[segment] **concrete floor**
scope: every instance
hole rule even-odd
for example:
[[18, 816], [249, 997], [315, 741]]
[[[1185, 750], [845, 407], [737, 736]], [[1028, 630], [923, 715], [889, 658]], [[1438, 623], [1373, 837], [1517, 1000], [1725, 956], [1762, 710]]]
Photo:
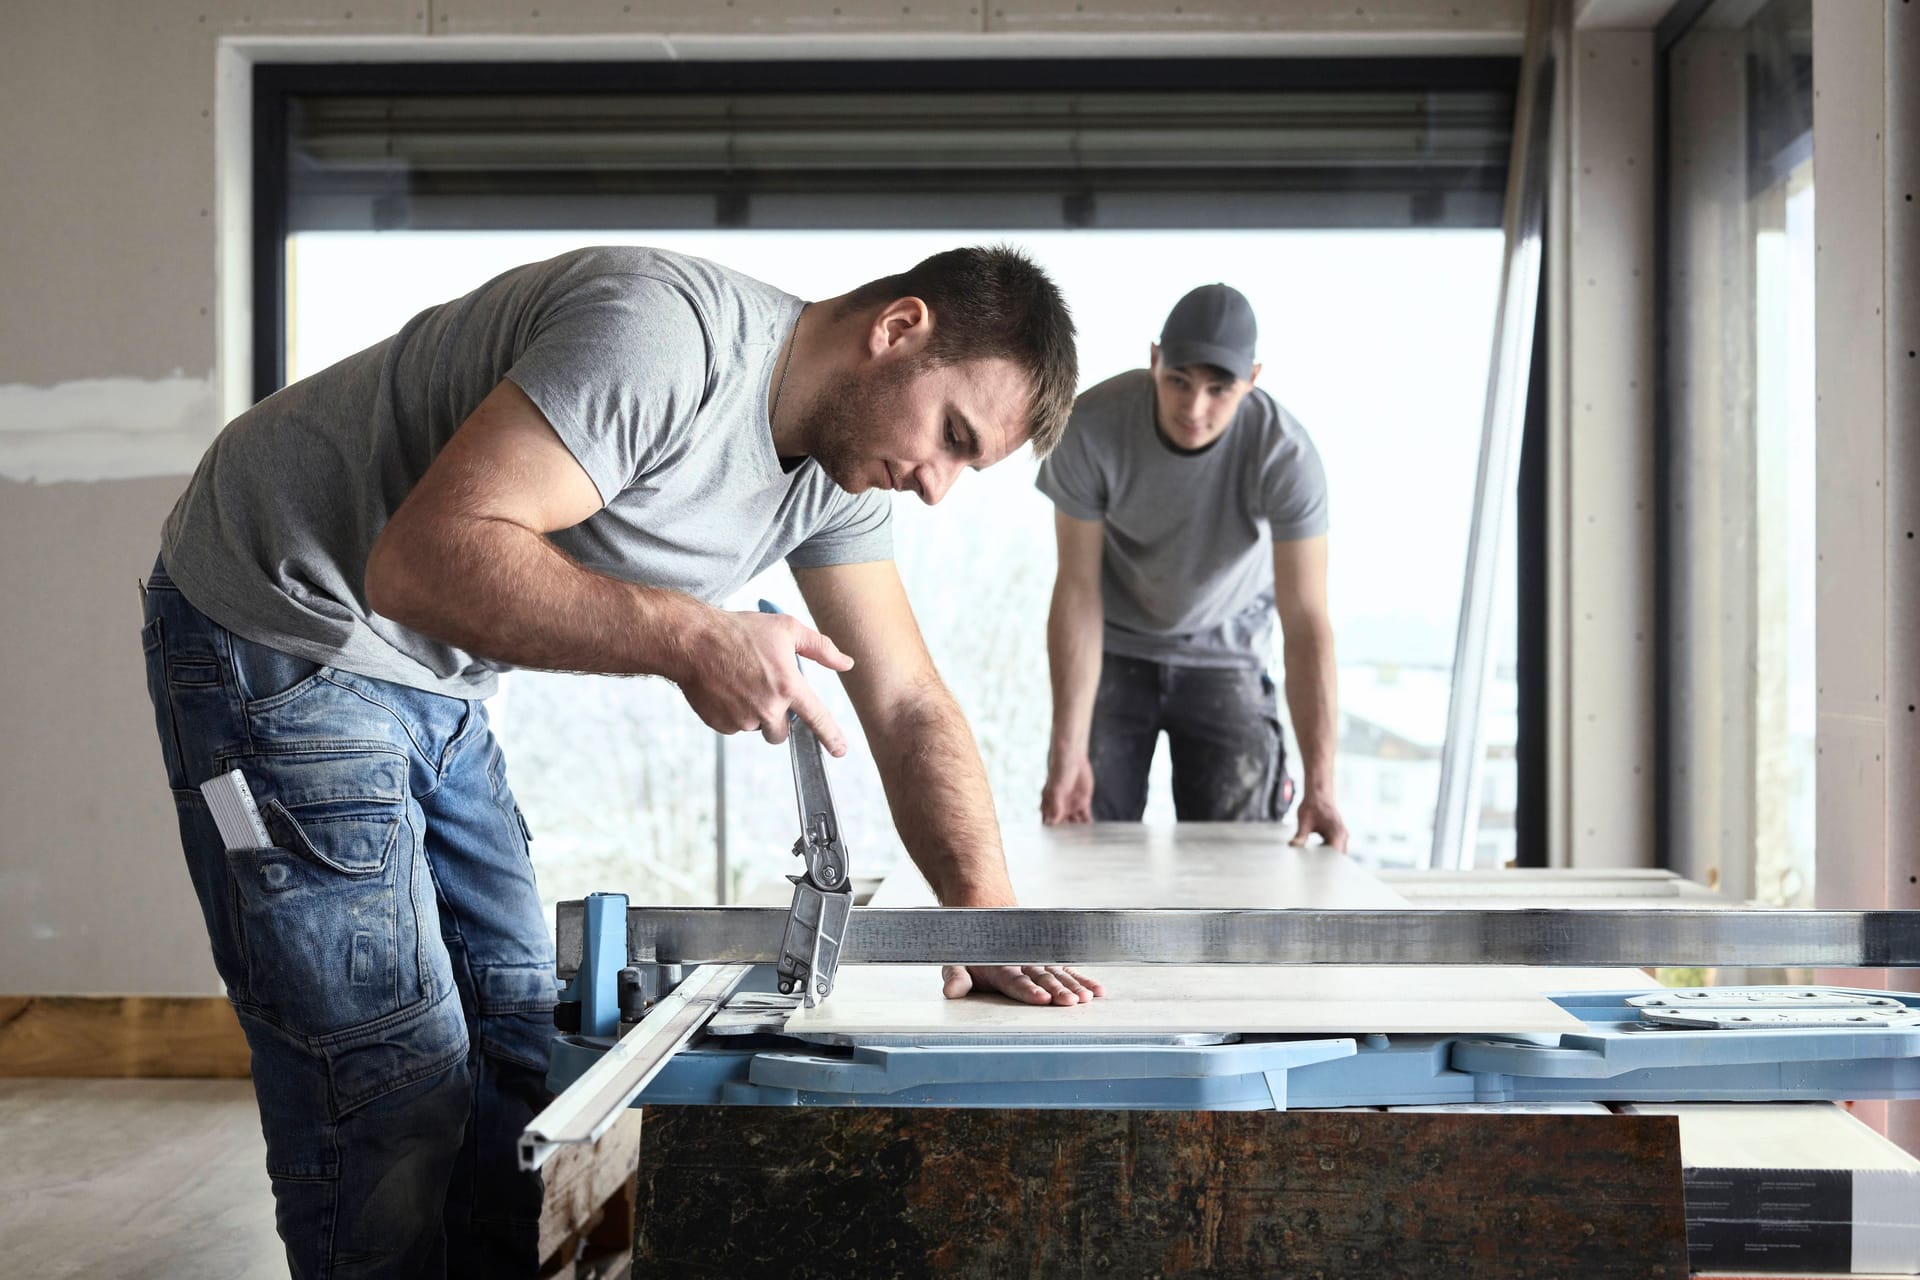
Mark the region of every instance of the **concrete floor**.
[[129, 1280], [242, 1280], [287, 1276], [284, 1254], [273, 1224], [273, 1205], [256, 1107], [248, 1081], [0, 1079], [0, 1276], [54, 1280], [67, 1277], [120, 1277]]

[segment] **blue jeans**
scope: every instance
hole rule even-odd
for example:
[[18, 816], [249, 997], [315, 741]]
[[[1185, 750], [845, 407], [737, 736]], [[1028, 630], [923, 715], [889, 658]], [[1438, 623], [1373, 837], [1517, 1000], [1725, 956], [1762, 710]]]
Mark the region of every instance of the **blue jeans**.
[[1176, 817], [1182, 821], [1277, 821], [1286, 814], [1293, 798], [1273, 681], [1262, 671], [1178, 666], [1104, 653], [1090, 736], [1090, 758], [1095, 780], [1091, 817], [1097, 821], [1140, 821], [1146, 806], [1148, 773], [1160, 733], [1168, 734]]
[[[159, 739], [187, 862], [220, 973], [249, 1043], [280, 1233], [296, 1278], [534, 1276], [542, 1182], [516, 1168], [516, 1137], [547, 1099], [544, 1082], [556, 982], [552, 947], [534, 884], [525, 829], [483, 706], [317, 665], [236, 636], [194, 608], [157, 564], [145, 590], [144, 650]], [[227, 851], [197, 785], [236, 767], [247, 777], [273, 844]]]

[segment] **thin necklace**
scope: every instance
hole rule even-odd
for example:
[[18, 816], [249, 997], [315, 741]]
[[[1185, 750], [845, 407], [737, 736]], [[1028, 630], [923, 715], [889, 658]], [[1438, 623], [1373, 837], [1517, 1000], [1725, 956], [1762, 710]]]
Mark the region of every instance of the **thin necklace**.
[[809, 303], [803, 302], [794, 325], [783, 360], [769, 416], [770, 430], [776, 430], [777, 412], [792, 359], [798, 336], [798, 326]]

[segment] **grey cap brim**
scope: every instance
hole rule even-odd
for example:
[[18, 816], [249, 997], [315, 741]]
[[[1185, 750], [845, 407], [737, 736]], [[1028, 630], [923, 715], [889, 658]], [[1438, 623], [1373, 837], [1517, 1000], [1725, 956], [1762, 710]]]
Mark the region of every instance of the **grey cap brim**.
[[1199, 342], [1163, 344], [1160, 349], [1161, 363], [1167, 367], [1178, 368], [1199, 364], [1210, 365], [1226, 370], [1240, 380], [1251, 378], [1253, 361], [1246, 353], [1214, 344]]

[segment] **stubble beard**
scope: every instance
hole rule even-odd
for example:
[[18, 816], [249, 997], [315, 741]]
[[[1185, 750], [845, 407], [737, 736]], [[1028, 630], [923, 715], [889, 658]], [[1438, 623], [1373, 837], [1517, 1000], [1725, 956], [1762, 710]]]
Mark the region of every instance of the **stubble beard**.
[[874, 486], [874, 472], [899, 421], [903, 389], [911, 371], [904, 365], [895, 365], [865, 376], [846, 369], [835, 374], [808, 406], [801, 420], [801, 436], [808, 444], [808, 452], [837, 486], [849, 493]]

